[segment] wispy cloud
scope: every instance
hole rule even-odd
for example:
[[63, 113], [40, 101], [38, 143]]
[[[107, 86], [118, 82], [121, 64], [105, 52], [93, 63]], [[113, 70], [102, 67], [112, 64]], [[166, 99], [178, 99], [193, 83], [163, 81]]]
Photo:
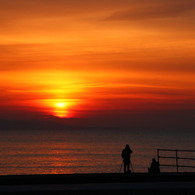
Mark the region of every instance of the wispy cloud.
[[129, 3], [129, 7], [122, 9], [124, 10], [117, 11], [112, 14], [108, 17], [105, 19], [110, 21], [115, 20], [130, 20], [128, 21], [141, 20], [155, 19], [166, 18], [172, 18], [177, 17], [195, 10], [195, 2], [193, 1], [177, 1], [177, 2], [172, 0], [168, 1], [153, 1], [149, 0], [147, 1], [137, 1], [141, 3], [133, 4]]

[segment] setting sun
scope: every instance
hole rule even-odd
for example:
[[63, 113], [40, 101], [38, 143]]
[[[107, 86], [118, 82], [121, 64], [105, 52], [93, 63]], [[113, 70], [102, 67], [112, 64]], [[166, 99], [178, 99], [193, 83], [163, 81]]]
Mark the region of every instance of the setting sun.
[[61, 118], [64, 118], [69, 116], [69, 113], [66, 109], [66, 107], [68, 104], [64, 102], [57, 102], [56, 104], [55, 102], [56, 109], [54, 111], [54, 115]]
[[57, 117], [62, 118], [69, 118], [69, 112], [62, 110], [56, 110], [54, 115]]
[[42, 100], [41, 103], [44, 107], [43, 109], [50, 115], [52, 115], [61, 118], [69, 118], [73, 117], [74, 114], [73, 113], [75, 109], [78, 109], [78, 105], [81, 104], [81, 100], [77, 99], [45, 99], [47, 100]]
[[57, 108], [65, 108], [66, 104], [65, 102], [58, 102], [55, 104]]

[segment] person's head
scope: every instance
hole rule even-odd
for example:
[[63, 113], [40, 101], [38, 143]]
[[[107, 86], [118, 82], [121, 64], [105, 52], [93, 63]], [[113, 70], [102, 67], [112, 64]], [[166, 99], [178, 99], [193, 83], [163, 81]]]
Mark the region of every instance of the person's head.
[[154, 158], [151, 160], [154, 162], [157, 160]]
[[128, 149], [130, 148], [128, 144], [127, 143], [125, 148], [129, 148]]

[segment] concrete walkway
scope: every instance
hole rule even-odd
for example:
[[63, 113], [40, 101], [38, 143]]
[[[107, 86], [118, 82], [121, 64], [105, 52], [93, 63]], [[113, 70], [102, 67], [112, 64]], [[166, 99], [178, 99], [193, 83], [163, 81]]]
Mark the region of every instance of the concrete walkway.
[[53, 194], [58, 195], [66, 194], [75, 195], [118, 195], [141, 195], [145, 194], [156, 195], [174, 195], [172, 194], [181, 195], [195, 195], [195, 173], [163, 173], [154, 175], [146, 173], [134, 173], [130, 174], [106, 173], [99, 174], [93, 173], [95, 174], [82, 174], [42, 175], [5, 175], [0, 176], [0, 194], [5, 195], [21, 195], [25, 194], [30, 195], [49, 195]]
[[86, 195], [90, 194], [97, 195], [102, 194], [100, 195], [109, 194], [118, 194], [122, 195], [133, 194], [133, 195], [149, 193], [152, 194], [172, 194], [183, 195], [190, 194], [195, 195], [195, 182], [147, 182], [143, 183], [102, 183], [80, 184], [66, 184], [44, 185], [0, 185], [0, 194], [4, 195], [11, 194], [38, 194], [66, 194], [77, 195], [81, 194], [81, 195], [85, 194]]

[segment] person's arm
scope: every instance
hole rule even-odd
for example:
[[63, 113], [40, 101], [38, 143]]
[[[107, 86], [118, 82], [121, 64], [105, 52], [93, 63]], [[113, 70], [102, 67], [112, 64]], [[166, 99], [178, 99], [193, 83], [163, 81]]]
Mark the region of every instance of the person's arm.
[[121, 154], [121, 156], [124, 160], [124, 149]]
[[133, 152], [130, 148], [130, 153], [134, 153]]

